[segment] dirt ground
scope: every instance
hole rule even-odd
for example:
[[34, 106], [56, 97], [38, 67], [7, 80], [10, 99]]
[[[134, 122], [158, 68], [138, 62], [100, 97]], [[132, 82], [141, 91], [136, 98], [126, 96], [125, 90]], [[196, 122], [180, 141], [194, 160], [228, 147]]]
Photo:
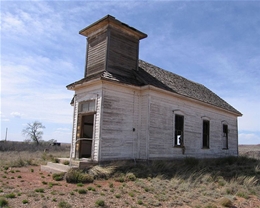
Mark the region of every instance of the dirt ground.
[[[135, 181], [119, 182], [112, 178], [108, 180], [103, 179], [96, 180], [92, 183], [81, 186], [77, 184], [68, 184], [65, 180], [59, 181], [52, 180], [52, 174], [47, 172], [42, 172], [39, 165], [19, 167], [12, 167], [4, 168], [4, 161], [1, 162], [0, 169], [0, 205], [2, 200], [8, 201], [8, 206], [13, 208], [20, 207], [45, 208], [64, 207], [74, 207], [78, 208], [82, 207], [93, 207], [102, 206], [96, 202], [104, 202], [104, 207], [179, 207], [210, 208], [223, 207], [219, 201], [223, 198], [229, 198], [232, 202], [231, 208], [260, 208], [260, 196], [258, 192], [243, 196], [243, 192], [238, 196], [237, 194], [233, 195], [228, 195], [225, 187], [218, 184], [211, 183], [205, 184], [201, 184], [199, 188], [190, 187], [191, 182], [176, 179], [173, 181], [160, 178], [139, 178]], [[248, 155], [255, 158], [260, 153], [260, 145], [254, 146], [244, 146], [240, 147], [240, 153], [244, 155]], [[41, 158], [43, 153], [36, 154], [30, 158], [24, 157], [21, 152], [19, 157], [27, 160]], [[10, 155], [14, 158], [14, 154], [2, 152], [1, 160], [9, 160]], [[78, 193], [83, 189], [88, 192], [84, 194]]]
[[[174, 198], [166, 201], [162, 200], [161, 201], [155, 200], [153, 195], [140, 187], [136, 186], [136, 182], [131, 181], [124, 183], [117, 182], [114, 180], [98, 180], [90, 184], [86, 184], [82, 187], [77, 186], [77, 184], [70, 184], [65, 181], [54, 181], [50, 173], [40, 171], [40, 166], [26, 166], [28, 167], [12, 168], [0, 172], [0, 198], [6, 196], [7, 194], [14, 193], [15, 198], [7, 198], [9, 208], [10, 207], [40, 207], [44, 208], [63, 207], [84, 207], [97, 207], [96, 200], [103, 200], [105, 203], [105, 207], [198, 207], [223, 207], [216, 205], [214, 206], [207, 202], [203, 197], [195, 199], [189, 203], [173, 203]], [[247, 199], [237, 196], [233, 203], [233, 207], [253, 208], [260, 207], [260, 197], [253, 195]], [[79, 194], [77, 190], [82, 189], [88, 190], [86, 194]], [[149, 198], [150, 203], [143, 204], [143, 201], [147, 201]], [[65, 204], [61, 204], [61, 202], [66, 202]], [[145, 183], [149, 183], [147, 180]]]

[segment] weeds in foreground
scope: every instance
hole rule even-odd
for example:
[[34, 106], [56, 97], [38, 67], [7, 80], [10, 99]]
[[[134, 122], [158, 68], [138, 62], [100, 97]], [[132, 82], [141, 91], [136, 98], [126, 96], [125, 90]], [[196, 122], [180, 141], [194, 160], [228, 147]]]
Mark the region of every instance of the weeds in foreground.
[[[186, 160], [174, 161], [152, 161], [148, 163], [119, 163], [104, 164], [102, 166], [97, 166], [85, 171], [76, 171], [72, 177], [81, 180], [83, 176], [94, 172], [92, 169], [103, 171], [106, 173], [111, 172], [107, 176], [108, 181], [104, 180], [98, 182], [99, 175], [106, 175], [99, 171], [98, 176], [91, 175], [92, 179], [95, 178], [95, 182], [84, 187], [84, 182], [77, 182], [74, 186], [69, 184], [65, 185], [67, 187], [74, 187], [68, 191], [70, 197], [74, 198], [78, 197], [82, 199], [85, 198], [84, 194], [87, 194], [96, 200], [100, 197], [103, 201], [104, 205], [95, 203], [96, 206], [109, 206], [114, 207], [119, 206], [158, 207], [183, 207], [192, 203], [195, 208], [208, 208], [237, 206], [241, 200], [241, 196], [246, 203], [255, 203], [250, 200], [260, 195], [260, 174], [257, 173], [257, 165], [259, 165], [259, 161], [248, 159], [228, 158], [226, 161], [225, 158], [209, 160], [194, 160], [190, 158]], [[34, 192], [35, 201], [47, 200], [50, 189], [46, 186], [42, 186], [46, 189], [45, 193], [39, 194]], [[55, 200], [57, 208], [61, 197], [64, 193], [52, 191], [49, 200]], [[6, 192], [5, 186], [12, 186], [13, 180], [2, 180], [5, 181], [5, 185], [1, 187], [2, 192]], [[45, 185], [49, 183], [53, 186], [53, 182], [42, 182]], [[4, 168], [0, 174], [0, 179], [4, 174]], [[19, 193], [14, 192], [17, 196], [17, 200], [19, 200]], [[121, 177], [123, 181], [116, 180]], [[12, 170], [7, 169], [7, 174]], [[29, 193], [25, 195], [29, 198]]]
[[89, 175], [90, 174], [85, 173], [81, 170], [75, 169], [70, 169], [65, 176], [66, 181], [69, 183], [92, 183], [94, 180], [93, 176]]
[[0, 207], [4, 207], [8, 205], [8, 201], [6, 199], [2, 198], [0, 198]]
[[34, 190], [36, 191], [34, 192], [43, 193], [44, 193], [44, 189], [43, 188], [39, 188]]
[[83, 189], [79, 189], [78, 192], [80, 194], [87, 194], [87, 190]]
[[26, 199], [25, 199], [21, 202], [24, 204], [28, 204], [30, 202]]
[[62, 181], [64, 179], [65, 173], [54, 173], [52, 176], [52, 178], [56, 181]]
[[98, 206], [102, 206], [101, 207], [105, 206], [105, 204], [104, 200], [98, 199], [100, 200], [98, 200], [94, 203]]
[[15, 198], [17, 196], [13, 193], [8, 193], [10, 194], [6, 194], [5, 197], [8, 198]]
[[73, 206], [71, 205], [67, 202], [65, 201], [61, 201], [60, 203], [59, 201], [58, 207], [61, 208], [70, 208]]

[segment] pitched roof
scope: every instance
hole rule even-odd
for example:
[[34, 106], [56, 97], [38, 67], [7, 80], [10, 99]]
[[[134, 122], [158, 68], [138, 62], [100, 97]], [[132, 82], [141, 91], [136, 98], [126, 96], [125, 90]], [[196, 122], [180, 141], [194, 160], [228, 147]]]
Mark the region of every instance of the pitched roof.
[[133, 70], [133, 75], [131, 78], [122, 76], [105, 71], [82, 79], [67, 86], [67, 88], [72, 88], [78, 84], [82, 84], [91, 80], [96, 79], [100, 79], [112, 81], [138, 86], [152, 85], [152, 86], [168, 91], [190, 98], [224, 109], [234, 113], [241, 117], [241, 113], [217, 95], [203, 85], [189, 80], [183, 77], [155, 66], [139, 59], [139, 70]]

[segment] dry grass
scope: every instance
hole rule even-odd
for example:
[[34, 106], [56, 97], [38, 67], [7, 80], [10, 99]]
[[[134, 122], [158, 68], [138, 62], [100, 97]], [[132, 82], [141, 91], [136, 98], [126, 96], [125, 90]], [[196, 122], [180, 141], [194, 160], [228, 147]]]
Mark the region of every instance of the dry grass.
[[69, 157], [70, 146], [69, 145], [59, 146], [61, 147], [55, 146], [51, 146], [48, 144], [35, 145], [35, 144], [19, 142], [1, 142], [0, 145], [0, 168], [1, 166], [14, 167], [22, 167], [28, 165], [38, 165], [47, 163], [47, 161], [54, 161], [54, 162], [60, 157]]
[[[23, 151], [17, 152], [8, 152], [0, 152], [1, 159], [0, 174], [0, 198], [3, 203], [7, 202], [9, 207], [18, 207], [26, 205], [26, 207], [124, 207], [193, 207], [197, 208], [224, 207], [260, 207], [260, 161], [255, 159], [244, 157], [234, 157], [206, 160], [200, 160], [193, 158], [186, 158], [185, 160], [165, 161], [150, 161], [149, 163], [120, 162], [107, 163], [84, 171], [85, 173], [90, 175], [94, 178], [94, 182], [86, 184], [72, 184], [68, 183], [64, 180], [60, 181], [55, 181], [52, 174], [39, 172], [39, 166], [31, 166], [31, 163], [40, 164], [44, 163], [49, 159], [60, 157], [68, 156], [68, 151], [62, 152], [52, 151], [45, 153], [38, 151], [27, 152]], [[24, 167], [18, 167], [17, 163], [24, 164]], [[32, 161], [28, 162], [32, 157]], [[13, 198], [9, 196], [16, 196]]]

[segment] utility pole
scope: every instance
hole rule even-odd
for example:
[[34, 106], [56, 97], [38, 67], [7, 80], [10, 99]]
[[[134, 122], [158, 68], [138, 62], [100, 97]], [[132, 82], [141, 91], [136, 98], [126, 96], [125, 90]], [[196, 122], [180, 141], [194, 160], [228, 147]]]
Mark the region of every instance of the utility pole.
[[7, 136], [8, 128], [6, 128], [6, 129], [5, 142], [7, 141]]

